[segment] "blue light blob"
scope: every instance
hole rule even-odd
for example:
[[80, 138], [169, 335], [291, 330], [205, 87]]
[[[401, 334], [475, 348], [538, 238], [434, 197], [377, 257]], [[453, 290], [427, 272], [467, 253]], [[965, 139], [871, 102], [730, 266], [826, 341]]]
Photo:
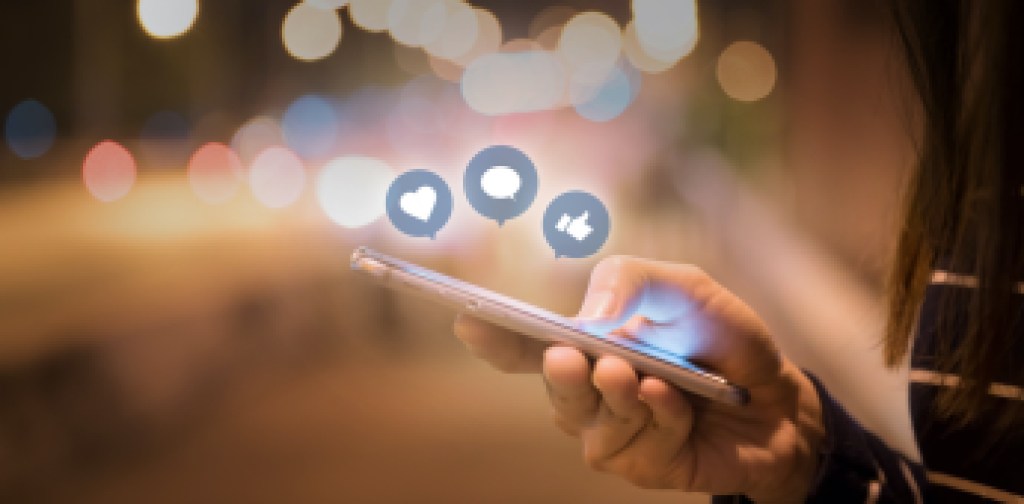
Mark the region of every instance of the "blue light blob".
[[339, 119], [331, 102], [317, 95], [304, 95], [293, 102], [287, 109], [282, 117], [281, 126], [285, 141], [290, 148], [301, 156], [308, 158], [318, 158], [330, 155], [337, 141], [339, 130]]
[[7, 116], [5, 124], [5, 138], [11, 150], [19, 157], [23, 159], [31, 159], [40, 157], [52, 147], [56, 134], [56, 121], [50, 110], [44, 105], [38, 101], [29, 99], [21, 102], [14, 107]]
[[640, 85], [640, 79], [638, 75], [631, 75], [619, 67], [615, 67], [604, 82], [599, 85], [592, 97], [574, 106], [579, 115], [591, 121], [598, 122], [607, 122], [621, 115], [632, 103], [638, 93]]

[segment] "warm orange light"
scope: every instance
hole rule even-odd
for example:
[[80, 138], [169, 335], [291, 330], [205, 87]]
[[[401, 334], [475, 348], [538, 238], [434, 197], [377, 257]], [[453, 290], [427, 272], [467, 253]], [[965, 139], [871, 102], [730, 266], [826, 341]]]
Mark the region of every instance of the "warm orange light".
[[750, 102], [759, 100], [770, 94], [774, 87], [776, 80], [776, 67], [775, 62], [769, 51], [759, 44], [749, 41], [739, 41], [733, 43], [726, 48], [719, 57], [717, 67], [717, 78], [724, 92], [732, 98], [739, 101]]

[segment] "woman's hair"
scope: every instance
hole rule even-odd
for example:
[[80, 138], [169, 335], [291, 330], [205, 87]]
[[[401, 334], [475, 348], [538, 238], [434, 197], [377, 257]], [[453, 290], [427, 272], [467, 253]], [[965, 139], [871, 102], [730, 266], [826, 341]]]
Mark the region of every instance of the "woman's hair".
[[961, 376], [960, 386], [942, 388], [937, 403], [938, 413], [966, 425], [983, 415], [998, 414], [998, 430], [1007, 433], [1011, 424], [1023, 419], [1022, 401], [1011, 401], [1015, 406], [991, 412], [993, 402], [985, 399], [993, 381], [1024, 386], [1024, 341], [1018, 341], [1022, 314], [1017, 284], [1024, 279], [1024, 46], [1024, 2], [1015, 0], [899, 0], [894, 9], [897, 29], [903, 45], [909, 72], [920, 99], [923, 126], [918, 142], [918, 165], [913, 174], [906, 200], [906, 214], [889, 283], [889, 319], [885, 343], [885, 358], [890, 367], [901, 363], [908, 351], [917, 315], [934, 267], [976, 277], [976, 289], [944, 288], [937, 331], [934, 361], [937, 371]]

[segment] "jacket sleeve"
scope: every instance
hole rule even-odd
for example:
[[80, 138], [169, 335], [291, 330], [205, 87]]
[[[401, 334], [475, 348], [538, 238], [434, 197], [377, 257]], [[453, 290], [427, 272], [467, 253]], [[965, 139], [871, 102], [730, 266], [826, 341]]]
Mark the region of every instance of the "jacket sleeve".
[[[921, 503], [926, 497], [927, 483], [924, 467], [907, 459], [858, 424], [828, 392], [817, 378], [808, 373], [819, 395], [826, 435], [819, 454], [819, 468], [806, 501], [812, 503]], [[712, 504], [739, 503], [751, 503], [748, 498], [737, 496], [714, 496]]]

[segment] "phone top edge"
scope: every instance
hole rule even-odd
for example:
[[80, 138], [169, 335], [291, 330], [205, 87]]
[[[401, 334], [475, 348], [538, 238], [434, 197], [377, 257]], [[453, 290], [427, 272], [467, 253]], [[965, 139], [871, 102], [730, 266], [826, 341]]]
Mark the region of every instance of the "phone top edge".
[[[679, 387], [722, 402], [739, 406], [749, 403], [749, 392], [721, 377], [698, 367], [689, 362], [687, 358], [639, 341], [648, 351], [633, 348], [627, 343], [589, 333], [565, 317], [538, 307], [529, 307], [550, 316], [540, 316], [532, 311], [518, 307], [522, 302], [495, 292], [487, 290], [387, 255], [365, 246], [360, 246], [353, 251], [350, 257], [350, 267], [374, 277], [379, 281], [390, 283], [394, 281], [407, 285], [407, 281], [397, 279], [413, 277], [427, 283], [446, 281], [445, 290], [454, 289], [473, 296], [472, 288], [480, 289], [507, 303], [502, 309], [510, 310], [530, 319], [536, 319], [555, 326], [566, 332], [594, 340], [588, 345], [586, 340], [573, 343], [582, 347], [603, 346], [613, 347], [618, 351], [636, 355], [642, 359], [651, 359], [662, 364], [690, 373], [715, 384], [713, 388], [699, 392], [693, 389], [694, 385], [686, 386], [680, 383], [674, 383]], [[523, 330], [507, 325], [508, 320], [495, 319], [489, 322], [514, 330]], [[662, 353], [671, 354], [673, 358], [658, 356]], [[459, 288], [465, 284], [469, 289]]]

